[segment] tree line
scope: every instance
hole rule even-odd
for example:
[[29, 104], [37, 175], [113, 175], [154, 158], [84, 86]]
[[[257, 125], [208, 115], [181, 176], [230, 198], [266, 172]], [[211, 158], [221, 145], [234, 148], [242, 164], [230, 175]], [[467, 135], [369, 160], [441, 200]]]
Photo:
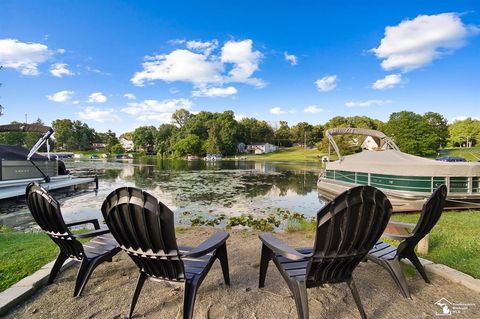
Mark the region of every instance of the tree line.
[[[300, 145], [306, 147], [316, 147], [320, 150], [326, 152], [328, 148], [328, 140], [323, 138], [325, 130], [336, 127], [352, 127], [379, 130], [392, 137], [401, 150], [408, 153], [423, 156], [434, 156], [438, 149], [448, 146], [475, 146], [480, 140], [480, 120], [469, 118], [449, 123], [443, 115], [432, 111], [423, 114], [407, 111], [393, 112], [386, 122], [364, 116], [353, 116], [349, 117], [339, 116], [334, 117], [324, 124], [311, 124], [303, 121], [290, 127], [285, 120], [274, 124], [254, 118], [244, 118], [236, 121], [233, 111], [215, 112], [202, 111], [195, 114], [181, 108], [172, 114], [171, 123], [166, 123], [159, 126], [141, 126], [130, 132], [124, 133], [118, 137], [110, 130], [106, 132], [97, 132], [85, 123], [66, 119], [58, 119], [52, 123], [55, 133], [53, 142], [55, 150], [75, 151], [92, 149], [93, 143], [104, 143], [107, 152], [116, 154], [124, 152], [118, 138], [134, 141], [136, 151], [151, 154], [158, 154], [164, 157], [182, 157], [189, 154], [202, 156], [207, 153], [229, 155], [238, 154], [238, 144], [269, 143], [285, 147]], [[36, 133], [9, 132], [0, 134], [0, 144], [19, 144], [30, 148], [40, 136]], [[344, 153], [352, 153], [358, 151], [360, 147], [356, 139], [348, 136], [334, 137]], [[39, 118], [36, 123], [43, 124]]]

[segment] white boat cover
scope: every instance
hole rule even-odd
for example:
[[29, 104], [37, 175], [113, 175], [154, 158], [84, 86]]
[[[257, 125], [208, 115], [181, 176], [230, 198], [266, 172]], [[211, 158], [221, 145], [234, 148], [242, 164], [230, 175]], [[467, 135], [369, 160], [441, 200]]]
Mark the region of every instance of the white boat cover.
[[382, 151], [371, 151], [365, 150], [356, 154], [345, 156], [341, 161], [327, 162], [326, 169], [331, 170], [337, 170], [391, 175], [412, 176], [480, 176], [480, 163], [470, 162], [445, 162], [428, 159], [404, 153], [396, 150], [391, 149]]

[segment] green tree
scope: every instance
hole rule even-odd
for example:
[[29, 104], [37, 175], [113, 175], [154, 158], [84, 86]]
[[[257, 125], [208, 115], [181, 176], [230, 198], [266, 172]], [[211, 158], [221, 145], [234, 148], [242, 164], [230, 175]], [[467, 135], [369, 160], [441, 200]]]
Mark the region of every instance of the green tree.
[[153, 152], [155, 144], [155, 138], [157, 134], [157, 130], [155, 126], [142, 126], [137, 128], [136, 128], [133, 134], [133, 139], [135, 147], [139, 150], [149, 153]]
[[172, 121], [175, 125], [176, 123], [181, 129], [185, 123], [193, 114], [192, 114], [187, 110], [182, 108], [175, 111], [172, 115]]
[[121, 144], [115, 144], [110, 147], [110, 152], [113, 154], [120, 154], [124, 153], [124, 150]]
[[279, 126], [275, 131], [275, 140], [277, 145], [288, 147], [292, 146], [291, 133], [290, 128], [287, 121], [281, 121], [279, 122]]
[[438, 149], [446, 146], [449, 137], [448, 122], [446, 118], [442, 115], [438, 113], [434, 112], [428, 112], [423, 115], [423, 117], [428, 123], [431, 129], [434, 134], [436, 148]]
[[168, 152], [170, 149], [172, 144], [173, 138], [173, 137], [178, 129], [175, 125], [169, 124], [163, 124], [158, 127], [157, 133], [155, 137], [155, 147], [158, 155], [159, 153], [163, 159], [164, 154]]
[[391, 137], [399, 147], [404, 152], [416, 155], [425, 156], [430, 156], [435, 154], [438, 146], [438, 137], [430, 124], [427, 117], [418, 114], [413, 112], [405, 111], [391, 113], [389, 120], [385, 126], [386, 131], [385, 133]]
[[468, 146], [469, 143], [472, 146], [476, 145], [480, 139], [480, 121], [469, 117], [463, 120], [458, 120], [449, 125], [449, 144], [452, 146]]
[[200, 155], [202, 151], [202, 143], [200, 139], [197, 135], [191, 134], [189, 134], [184, 138], [180, 140], [173, 145], [174, 152], [177, 157], [182, 157], [186, 155]]
[[274, 136], [274, 131], [272, 127], [265, 121], [258, 120], [254, 118], [243, 118], [240, 122], [239, 134], [241, 141], [247, 144], [262, 142], [273, 142]]
[[[0, 133], [0, 144], [15, 145], [25, 146], [26, 137], [26, 133], [22, 132], [2, 132], [4, 133]], [[9, 124], [21, 124], [21, 123], [14, 121], [13, 121]]]

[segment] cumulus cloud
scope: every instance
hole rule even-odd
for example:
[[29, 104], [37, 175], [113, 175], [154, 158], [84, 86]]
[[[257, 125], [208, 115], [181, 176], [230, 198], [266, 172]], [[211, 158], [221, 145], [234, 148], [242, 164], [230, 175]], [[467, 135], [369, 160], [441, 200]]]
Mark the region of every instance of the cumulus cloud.
[[101, 92], [96, 92], [91, 94], [90, 94], [88, 98], [88, 102], [91, 103], [104, 103], [107, 101], [107, 97]]
[[471, 25], [466, 25], [462, 22], [458, 13], [444, 13], [435, 15], [420, 15], [412, 20], [405, 20], [395, 26], [388, 26], [386, 27], [384, 36], [379, 46], [370, 50], [382, 61], [381, 65], [383, 69], [388, 70], [399, 69], [406, 72], [419, 68], [431, 63], [435, 59], [441, 56], [452, 52], [466, 44], [466, 38], [470, 35], [479, 32], [478, 27]]
[[102, 109], [90, 106], [87, 106], [81, 111], [77, 113], [80, 119], [85, 120], [92, 120], [98, 122], [100, 122], [115, 121], [119, 119], [117, 115], [114, 113], [114, 109], [110, 108], [106, 109]]
[[258, 70], [260, 61], [263, 55], [260, 51], [253, 51], [253, 41], [250, 39], [240, 41], [234, 41], [232, 40], [225, 43], [221, 50], [221, 62], [234, 64], [229, 73], [228, 82], [237, 82], [251, 84], [260, 87], [266, 86], [262, 79], [252, 78], [253, 73]]
[[61, 78], [61, 77], [66, 76], [71, 76], [75, 74], [68, 69], [68, 64], [62, 63], [54, 63], [56, 64], [52, 64], [50, 68], [50, 72], [53, 76]]
[[287, 54], [289, 53], [285, 51], [284, 53], [284, 57], [287, 62], [288, 62], [293, 66], [297, 65], [298, 61], [298, 60], [297, 56], [296, 56], [292, 54]]
[[192, 95], [196, 97], [226, 97], [237, 94], [238, 90], [234, 87], [232, 86], [231, 86], [223, 88], [224, 87], [202, 87], [196, 90], [192, 91]]
[[315, 81], [315, 85], [316, 85], [319, 91], [324, 92], [330, 91], [334, 89], [337, 85], [337, 75], [328, 75], [324, 77]]
[[382, 79], [377, 80], [372, 84], [372, 88], [378, 90], [390, 89], [402, 83], [402, 78], [401, 74], [391, 74], [386, 76]]
[[214, 39], [215, 40], [202, 42], [203, 41], [186, 41], [186, 47], [191, 50], [200, 52], [208, 56], [212, 51], [218, 47], [218, 40]]
[[1, 65], [7, 68], [12, 68], [17, 70], [22, 73], [20, 74], [34, 76], [39, 74], [38, 65], [48, 60], [48, 59], [55, 53], [48, 49], [48, 46], [40, 43], [28, 43], [22, 42], [16, 39], [0, 39], [0, 65]]
[[74, 95], [74, 91], [64, 90], [55, 93], [51, 95], [47, 95], [47, 99], [54, 102], [60, 103], [64, 103], [71, 99], [72, 96]]
[[193, 102], [187, 99], [179, 99], [157, 100], [151, 99], [149, 100], [145, 100], [142, 102], [135, 102], [129, 103], [127, 107], [121, 109], [121, 111], [130, 115], [135, 116], [139, 120], [143, 121], [150, 120], [154, 120], [162, 122], [166, 122], [170, 121], [172, 113], [181, 108], [189, 110], [191, 109]]
[[130, 100], [135, 100], [136, 98], [137, 97], [133, 94], [131, 93], [126, 93], [125, 95], [124, 93], [124, 97]]
[[287, 112], [279, 107], [274, 107], [270, 109], [270, 113], [275, 115], [279, 115], [287, 113]]
[[463, 121], [469, 118], [473, 120], [480, 120], [480, 117], [476, 117], [460, 115], [460, 116], [453, 117], [449, 122], [449, 123], [453, 123], [457, 121]]
[[234, 117], [236, 121], [240, 121], [246, 118], [247, 118], [247, 116], [243, 114], [240, 114], [234, 113]]
[[350, 108], [357, 107], [362, 107], [379, 106], [392, 103], [392, 101], [390, 100], [386, 100], [370, 99], [372, 100], [360, 101], [350, 101], [345, 103], [346, 106]]
[[[218, 40], [214, 40], [205, 42], [197, 41], [183, 41], [179, 43], [185, 45], [187, 49], [177, 49], [167, 54], [145, 57], [145, 61], [142, 65], [142, 70], [135, 73], [131, 80], [134, 85], [139, 86], [158, 80], [169, 82], [179, 81], [192, 83], [196, 88], [204, 86], [220, 86], [226, 83], [244, 83], [260, 87], [264, 86], [264, 82], [260, 79], [251, 76], [259, 69], [259, 64], [263, 55], [258, 51], [253, 51], [253, 43], [251, 39], [241, 41], [236, 41], [232, 40], [225, 43], [218, 52]], [[218, 54], [212, 54], [216, 49]]]
[[323, 111], [323, 109], [315, 105], [309, 105], [311, 106], [307, 106], [304, 110], [305, 113], [319, 113]]

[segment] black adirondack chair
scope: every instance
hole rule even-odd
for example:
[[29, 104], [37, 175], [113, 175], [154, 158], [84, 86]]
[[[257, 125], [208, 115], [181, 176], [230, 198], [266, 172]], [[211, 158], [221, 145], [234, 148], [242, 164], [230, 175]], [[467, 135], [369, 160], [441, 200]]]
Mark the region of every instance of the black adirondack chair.
[[[60, 205], [56, 199], [46, 190], [36, 183], [32, 183], [27, 186], [26, 191], [27, 201], [28, 207], [34, 219], [41, 228], [60, 248], [60, 252], [55, 262], [46, 285], [52, 284], [63, 264], [68, 258], [72, 258], [77, 261], [81, 262], [76, 281], [74, 292], [74, 296], [76, 297], [81, 295], [92, 273], [97, 266], [105, 261], [111, 261], [113, 256], [120, 251], [118, 244], [107, 229], [101, 229], [97, 219], [93, 219], [74, 222], [66, 224], [62, 216]], [[69, 227], [83, 224], [92, 224], [96, 230], [92, 232], [75, 235], [70, 231]], [[87, 243], [83, 245], [77, 239], [80, 238], [94, 238]]]
[[127, 187], [122, 187], [108, 195], [102, 206], [102, 212], [108, 227], [125, 252], [130, 256], [139, 268], [140, 273], [135, 291], [133, 295], [129, 316], [131, 318], [140, 293], [146, 279], [184, 283], [185, 287], [184, 294], [183, 318], [192, 318], [197, 290], [216, 259], [220, 261], [226, 285], [230, 285], [226, 241], [229, 236], [229, 233], [222, 232], [215, 234], [195, 248], [177, 246], [175, 233], [173, 212], [153, 196], [139, 189]]
[[397, 222], [390, 222], [389, 225], [409, 229], [413, 228], [412, 232], [408, 235], [383, 233], [384, 237], [402, 241], [397, 248], [379, 240], [374, 247], [369, 253], [367, 258], [372, 261], [386, 268], [389, 272], [405, 298], [410, 298], [410, 294], [407, 283], [400, 264], [400, 260], [404, 258], [409, 259], [427, 283], [430, 283], [424, 268], [418, 258], [415, 252], [415, 248], [421, 239], [423, 239], [431, 230], [440, 218], [444, 208], [447, 194], [447, 187], [444, 185], [440, 185], [423, 206], [422, 212], [419, 220], [416, 226], [409, 224]]
[[270, 259], [274, 262], [293, 294], [299, 319], [309, 319], [307, 288], [322, 286], [325, 283], [336, 283], [347, 282], [362, 318], [367, 318], [351, 273], [366, 256], [368, 252], [380, 237], [386, 226], [390, 217], [392, 210], [391, 204], [384, 194], [376, 188], [368, 186], [360, 186], [351, 189], [341, 194], [317, 212], [317, 224], [316, 235], [313, 248], [296, 249], [292, 248], [270, 234], [259, 235], [262, 242], [259, 283], [261, 289], [264, 285], [268, 266]]

